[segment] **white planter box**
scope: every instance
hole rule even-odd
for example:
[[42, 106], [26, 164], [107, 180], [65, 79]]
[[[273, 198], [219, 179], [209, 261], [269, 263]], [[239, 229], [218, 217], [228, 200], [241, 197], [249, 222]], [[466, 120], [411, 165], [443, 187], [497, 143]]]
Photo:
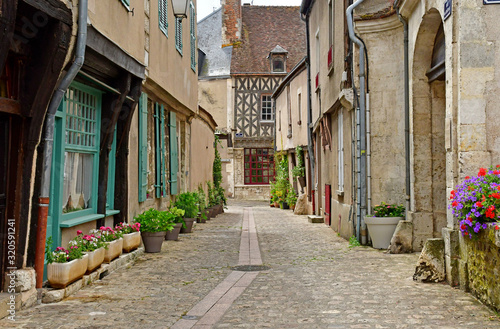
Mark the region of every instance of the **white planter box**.
[[47, 265], [47, 275], [48, 281], [51, 287], [56, 288], [65, 288], [69, 284], [81, 278], [86, 273], [88, 264], [88, 255], [84, 255], [81, 259], [77, 259], [66, 263], [53, 263]]
[[118, 257], [122, 254], [123, 246], [123, 238], [119, 238], [121, 239], [115, 240], [113, 241], [108, 243], [108, 247], [105, 252], [104, 260], [105, 264], [110, 262], [117, 257]]
[[97, 268], [103, 263], [105, 255], [105, 251], [107, 251], [102, 247], [100, 248], [99, 248], [94, 251], [86, 253], [88, 256], [88, 264], [86, 274], [90, 273]]
[[134, 233], [124, 234], [123, 237], [123, 251], [128, 253], [129, 252], [138, 248], [141, 242], [141, 237], [140, 232], [132, 232]]
[[366, 224], [372, 241], [373, 248], [380, 249], [386, 249], [389, 247], [391, 239], [400, 220], [404, 220], [404, 217], [374, 217], [367, 214], [364, 218]]

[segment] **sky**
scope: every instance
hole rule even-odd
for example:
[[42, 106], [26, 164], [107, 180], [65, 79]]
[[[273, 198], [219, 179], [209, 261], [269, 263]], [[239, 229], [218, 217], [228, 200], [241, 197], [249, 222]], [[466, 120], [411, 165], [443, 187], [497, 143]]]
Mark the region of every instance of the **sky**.
[[[197, 16], [199, 21], [214, 11], [214, 7], [216, 9], [220, 8], [220, 0], [197, 0]], [[245, 0], [241, 0], [242, 4], [245, 3], [253, 3], [253, 5], [271, 5], [276, 6], [280, 5], [295, 6], [300, 6], [302, 0]]]

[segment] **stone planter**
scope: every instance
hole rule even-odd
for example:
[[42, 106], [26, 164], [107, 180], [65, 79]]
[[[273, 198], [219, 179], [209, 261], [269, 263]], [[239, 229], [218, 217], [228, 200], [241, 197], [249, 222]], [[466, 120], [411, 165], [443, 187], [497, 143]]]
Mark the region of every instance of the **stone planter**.
[[142, 239], [144, 244], [145, 252], [150, 253], [157, 253], [161, 251], [162, 244], [165, 238], [166, 232], [164, 231], [162, 232], [141, 232]]
[[124, 234], [123, 237], [123, 251], [128, 253], [138, 248], [141, 242], [141, 237], [140, 232], [132, 232], [134, 233]]
[[165, 236], [165, 240], [178, 240], [178, 238], [180, 231], [182, 227], [182, 223], [176, 223], [172, 231], [167, 231]]
[[183, 233], [190, 233], [192, 232], [192, 228], [196, 219], [194, 218], [184, 218], [185, 224], [186, 227], [182, 227], [180, 232]]
[[367, 225], [368, 231], [372, 241], [373, 248], [380, 249], [386, 249], [389, 247], [391, 239], [400, 220], [404, 220], [404, 217], [374, 217], [367, 214], [364, 218], [365, 222]]
[[122, 238], [109, 242], [108, 243], [107, 248], [105, 252], [104, 261], [105, 263], [109, 263], [114, 259], [118, 257], [122, 254], [123, 246], [123, 238]]
[[79, 279], [84, 275], [87, 270], [88, 262], [88, 255], [84, 255], [81, 259], [76, 259], [72, 261], [65, 263], [53, 263], [47, 265], [47, 278], [49, 283], [51, 287], [56, 288], [64, 288], [71, 283]]
[[91, 252], [87, 252], [86, 255], [88, 255], [88, 263], [87, 267], [86, 274], [89, 274], [100, 266], [104, 261], [105, 253], [106, 251], [104, 247], [101, 247]]

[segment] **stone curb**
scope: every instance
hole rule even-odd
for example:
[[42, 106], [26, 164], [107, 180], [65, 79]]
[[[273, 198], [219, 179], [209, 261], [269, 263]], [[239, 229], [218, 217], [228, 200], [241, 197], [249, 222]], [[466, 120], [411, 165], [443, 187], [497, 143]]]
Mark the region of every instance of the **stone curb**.
[[137, 258], [144, 253], [144, 248], [141, 247], [132, 252], [123, 254], [108, 264], [103, 264], [96, 270], [89, 275], [85, 275], [80, 279], [69, 285], [66, 288], [62, 289], [44, 288], [42, 292], [42, 303], [57, 303], [68, 297], [78, 291], [82, 288], [95, 282], [101, 279], [117, 269], [134, 263]]

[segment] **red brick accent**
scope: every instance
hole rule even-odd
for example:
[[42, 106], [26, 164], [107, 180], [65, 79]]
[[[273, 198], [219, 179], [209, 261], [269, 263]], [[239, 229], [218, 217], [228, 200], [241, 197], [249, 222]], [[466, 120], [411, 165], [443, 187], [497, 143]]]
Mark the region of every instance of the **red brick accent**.
[[232, 44], [238, 41], [241, 37], [241, 0], [224, 0], [221, 2], [222, 8], [222, 44]]

